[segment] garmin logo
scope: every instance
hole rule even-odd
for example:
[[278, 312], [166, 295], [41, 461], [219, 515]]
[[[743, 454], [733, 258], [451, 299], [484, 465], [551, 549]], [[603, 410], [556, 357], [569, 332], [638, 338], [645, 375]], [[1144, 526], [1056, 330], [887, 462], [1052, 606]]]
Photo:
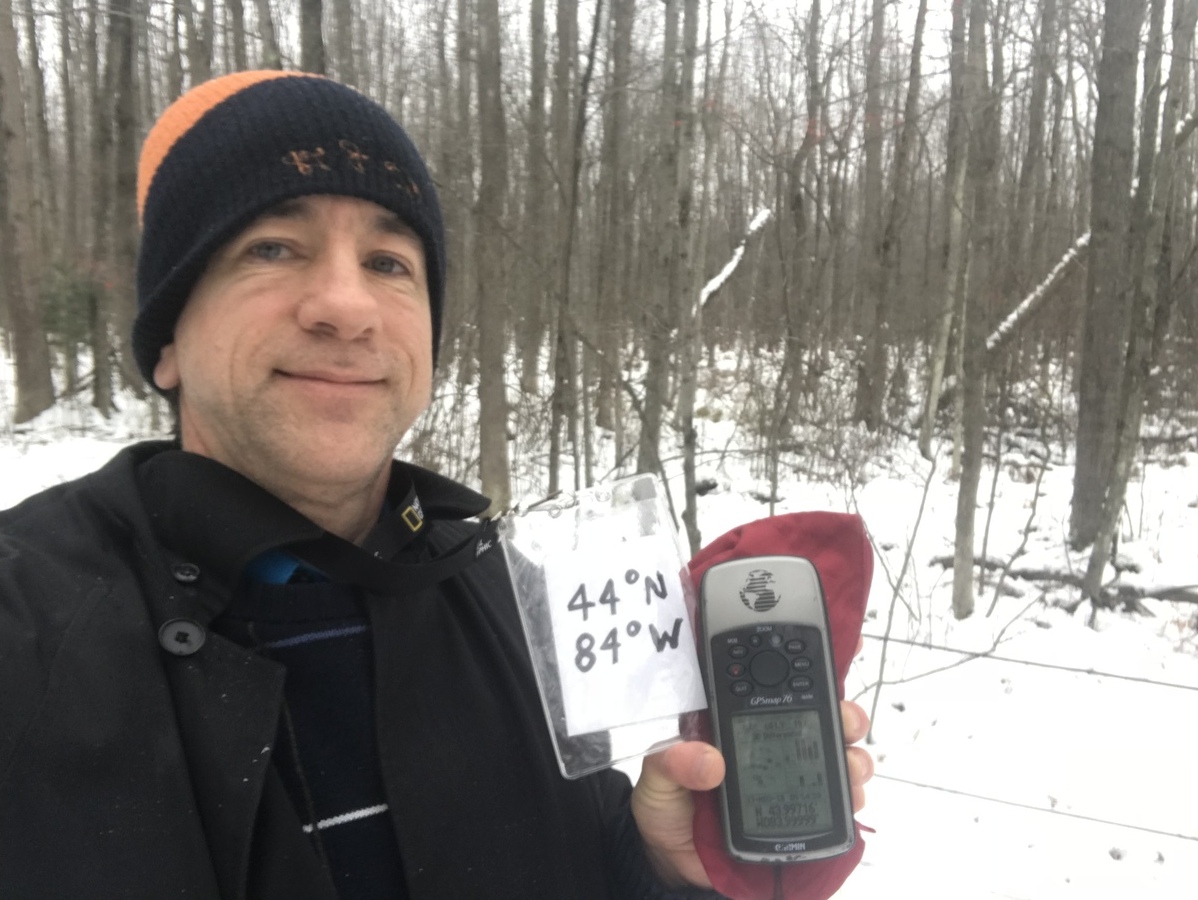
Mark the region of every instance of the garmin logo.
[[779, 597], [772, 587], [774, 580], [773, 574], [767, 570], [757, 569], [749, 572], [745, 585], [740, 589], [739, 596], [746, 607], [755, 612], [766, 612], [773, 609], [779, 601]]
[[774, 852], [798, 852], [806, 850], [806, 842], [790, 842], [792, 843], [776, 844], [774, 846]]

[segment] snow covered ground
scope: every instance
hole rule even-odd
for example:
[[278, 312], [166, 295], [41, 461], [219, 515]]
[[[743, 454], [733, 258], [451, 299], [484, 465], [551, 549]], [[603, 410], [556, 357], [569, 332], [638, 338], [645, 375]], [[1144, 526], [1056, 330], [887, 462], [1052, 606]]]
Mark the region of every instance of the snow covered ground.
[[[941, 470], [928, 477], [929, 465], [910, 446], [859, 466], [850, 478], [823, 485], [789, 474], [779, 483], [777, 512], [821, 509], [861, 512], [878, 551], [864, 646], [847, 691], [869, 710], [881, 674], [871, 750], [879, 763], [860, 822], [872, 827], [862, 864], [838, 896], [851, 900], [882, 897], [1119, 900], [1195, 898], [1198, 891], [1198, 605], [1146, 600], [1151, 617], [1104, 610], [1090, 628], [1088, 604], [1072, 616], [1055, 604], [1071, 599], [1071, 589], [1008, 578], [991, 615], [995, 576], [989, 576], [973, 617], [957, 622], [950, 613], [951, 575], [932, 559], [951, 554], [957, 487]], [[1130, 489], [1122, 553], [1140, 566], [1125, 582], [1160, 587], [1198, 584], [1198, 453], [1192, 450], [1147, 464]], [[0, 425], [0, 509], [44, 487], [90, 471], [150, 427], [146, 414], [125, 415], [115, 424], [98, 422], [81, 407], [59, 407], [22, 431]], [[1064, 551], [1072, 471], [1061, 457], [1045, 471], [1033, 516], [1037, 462], [1016, 450], [1005, 457], [997, 479], [986, 554], [1005, 562], [1027, 538], [1018, 566], [1081, 571], [1085, 558]], [[769, 511], [752, 494], [768, 494], [768, 485], [736, 455], [712, 454], [700, 475], [714, 478], [720, 487], [702, 499], [700, 522], [705, 541]], [[710, 419], [703, 422], [703, 447], [728, 447], [736, 424]], [[893, 602], [894, 616], [882, 666], [883, 638]], [[988, 499], [993, 469], [983, 474], [982, 500]], [[985, 506], [978, 511], [979, 545], [988, 515]]]

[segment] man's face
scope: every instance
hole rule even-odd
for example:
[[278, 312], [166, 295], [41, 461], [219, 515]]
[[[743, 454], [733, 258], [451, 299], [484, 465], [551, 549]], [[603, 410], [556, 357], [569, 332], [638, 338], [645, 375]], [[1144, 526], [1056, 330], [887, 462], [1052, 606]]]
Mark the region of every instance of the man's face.
[[310, 196], [283, 203], [264, 214], [217, 252], [193, 290], [177, 324], [173, 343], [164, 347], [153, 378], [161, 389], [179, 388], [182, 446], [224, 463], [281, 496], [341, 485], [347, 489], [380, 487], [397, 442], [429, 402], [432, 370], [431, 321], [425, 259], [420, 239], [392, 213], [369, 201], [343, 197]]

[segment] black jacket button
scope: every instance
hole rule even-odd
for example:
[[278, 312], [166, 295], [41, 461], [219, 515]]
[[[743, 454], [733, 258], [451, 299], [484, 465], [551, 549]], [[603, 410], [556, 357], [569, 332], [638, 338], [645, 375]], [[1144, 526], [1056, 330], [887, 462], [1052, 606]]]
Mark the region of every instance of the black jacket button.
[[198, 580], [200, 573], [199, 567], [192, 563], [179, 563], [172, 566], [172, 574], [176, 581], [185, 584], [191, 584]]
[[204, 645], [206, 638], [206, 632], [199, 624], [189, 619], [179, 618], [169, 620], [163, 624], [159, 630], [158, 635], [160, 646], [169, 653], [179, 656], [188, 656], [197, 652]]

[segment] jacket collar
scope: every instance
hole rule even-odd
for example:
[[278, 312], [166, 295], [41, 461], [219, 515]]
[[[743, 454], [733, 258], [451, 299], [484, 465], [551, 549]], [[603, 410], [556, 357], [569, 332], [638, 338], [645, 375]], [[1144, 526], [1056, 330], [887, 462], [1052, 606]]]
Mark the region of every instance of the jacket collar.
[[360, 549], [332, 535], [252, 481], [220, 463], [199, 455], [172, 448], [160, 451], [137, 464], [137, 479], [142, 499], [158, 538], [167, 546], [185, 554], [205, 570], [217, 574], [230, 588], [238, 583], [247, 565], [266, 551], [292, 547], [296, 555], [324, 561], [342, 564], [344, 580], [353, 580], [353, 574], [394, 557], [396, 550], [424, 529], [424, 519], [461, 519], [481, 513], [489, 503], [485, 497], [437, 474], [406, 463], [393, 461], [384, 513]]

